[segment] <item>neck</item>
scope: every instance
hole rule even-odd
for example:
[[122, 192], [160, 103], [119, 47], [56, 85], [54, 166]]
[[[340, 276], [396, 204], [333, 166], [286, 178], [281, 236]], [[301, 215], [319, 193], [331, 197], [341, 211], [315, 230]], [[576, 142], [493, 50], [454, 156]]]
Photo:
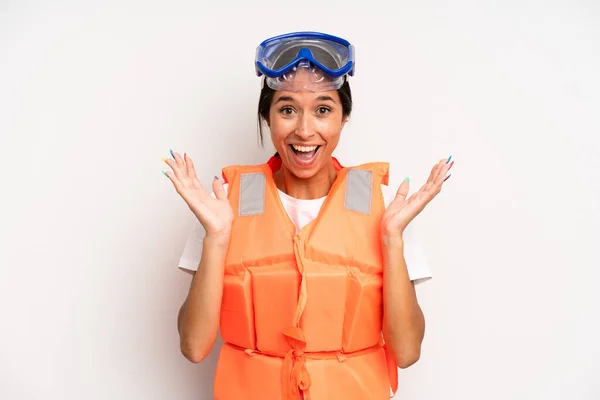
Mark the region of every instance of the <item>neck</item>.
[[283, 165], [279, 171], [275, 172], [274, 177], [275, 182], [278, 188], [288, 195], [295, 198], [308, 200], [321, 198], [326, 196], [329, 192], [337, 176], [337, 171], [331, 159], [327, 164], [312, 177], [307, 179], [302, 179], [297, 177], [293, 174]]

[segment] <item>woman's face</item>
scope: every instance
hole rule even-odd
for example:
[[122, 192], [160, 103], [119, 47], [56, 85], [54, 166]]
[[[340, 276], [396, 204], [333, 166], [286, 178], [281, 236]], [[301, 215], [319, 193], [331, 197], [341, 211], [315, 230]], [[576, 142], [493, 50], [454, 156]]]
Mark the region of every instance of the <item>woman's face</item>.
[[[285, 167], [297, 177], [304, 179], [313, 177], [324, 167], [330, 164], [331, 155], [337, 145], [346, 120], [343, 116], [340, 98], [337, 90], [316, 92], [304, 89], [296, 91], [276, 91], [273, 97], [269, 114], [269, 127], [273, 143], [280, 156]], [[308, 76], [304, 77], [299, 74], [295, 83], [303, 87]]]

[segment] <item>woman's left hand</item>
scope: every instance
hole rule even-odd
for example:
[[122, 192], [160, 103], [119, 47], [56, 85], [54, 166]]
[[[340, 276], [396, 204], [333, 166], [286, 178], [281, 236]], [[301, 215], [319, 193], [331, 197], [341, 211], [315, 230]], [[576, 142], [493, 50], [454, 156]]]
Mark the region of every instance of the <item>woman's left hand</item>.
[[451, 175], [445, 176], [455, 162], [448, 163], [450, 158], [441, 160], [434, 166], [426, 183], [416, 192], [407, 199], [409, 188], [409, 183], [408, 179], [402, 182], [397, 192], [395, 199], [389, 204], [382, 217], [381, 233], [384, 240], [402, 240], [402, 235], [405, 229], [408, 225], [426, 206], [441, 190], [443, 184]]

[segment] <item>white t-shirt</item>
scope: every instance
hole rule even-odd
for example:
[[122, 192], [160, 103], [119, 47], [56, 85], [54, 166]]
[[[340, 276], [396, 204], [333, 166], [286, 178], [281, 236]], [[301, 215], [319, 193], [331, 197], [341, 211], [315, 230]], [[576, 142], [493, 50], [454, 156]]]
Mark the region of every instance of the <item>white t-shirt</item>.
[[[405, 229], [403, 236], [404, 244], [404, 255], [410, 280], [418, 284], [430, 279], [432, 275], [421, 245], [416, 237], [413, 222]], [[297, 232], [316, 218], [326, 197], [316, 199], [306, 200], [294, 198], [279, 190], [281, 201], [287, 213], [296, 226]], [[178, 267], [189, 272], [196, 271], [200, 262], [205, 231], [200, 222], [195, 218], [181, 257], [179, 261]], [[386, 208], [396, 196], [396, 189], [382, 184], [382, 191]], [[226, 192], [229, 185], [225, 184], [224, 188]]]

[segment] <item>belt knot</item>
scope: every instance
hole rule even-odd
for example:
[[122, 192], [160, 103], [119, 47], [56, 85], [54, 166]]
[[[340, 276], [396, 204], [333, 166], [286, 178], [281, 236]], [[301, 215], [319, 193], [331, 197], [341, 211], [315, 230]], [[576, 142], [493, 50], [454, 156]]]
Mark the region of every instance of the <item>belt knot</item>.
[[290, 327], [283, 333], [291, 347], [284, 358], [281, 378], [282, 380], [282, 398], [285, 400], [297, 400], [300, 394], [300, 390], [304, 391], [309, 389], [311, 383], [311, 379], [306, 366], [306, 359], [304, 355], [306, 347], [306, 341], [303, 333], [301, 329], [297, 327]]

